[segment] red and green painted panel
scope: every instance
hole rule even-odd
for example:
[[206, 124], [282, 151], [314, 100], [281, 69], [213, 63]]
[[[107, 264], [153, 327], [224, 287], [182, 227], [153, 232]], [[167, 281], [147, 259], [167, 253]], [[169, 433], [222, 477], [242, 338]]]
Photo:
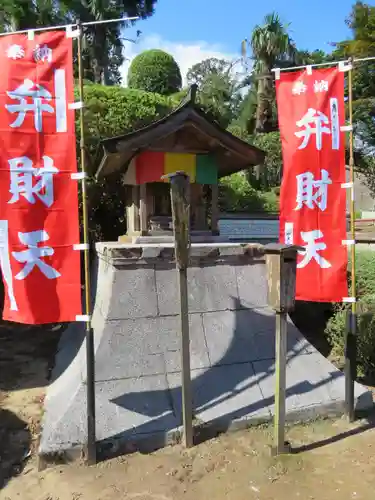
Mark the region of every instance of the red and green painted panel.
[[170, 153], [146, 151], [136, 156], [130, 164], [124, 179], [124, 184], [137, 185], [147, 183], [162, 182], [162, 176], [179, 171], [183, 171], [188, 174], [192, 183], [205, 184], [217, 184], [218, 178], [216, 160], [211, 154]]

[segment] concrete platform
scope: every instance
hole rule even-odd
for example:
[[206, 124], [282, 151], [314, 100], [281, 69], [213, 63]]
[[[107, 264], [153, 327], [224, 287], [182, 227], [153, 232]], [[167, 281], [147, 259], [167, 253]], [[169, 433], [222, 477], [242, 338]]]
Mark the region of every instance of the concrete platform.
[[[98, 451], [104, 457], [141, 448], [149, 449], [177, 441], [181, 433], [180, 346], [176, 276], [172, 248], [128, 248], [124, 245], [102, 243], [97, 246], [99, 264], [93, 321], [96, 355], [96, 398]], [[244, 251], [243, 247], [223, 248], [193, 248], [188, 278], [189, 290], [191, 353], [195, 422], [200, 431], [215, 432], [270, 420], [274, 412], [274, 338], [275, 316], [267, 307], [265, 266], [261, 251]], [[77, 323], [69, 326], [60, 342], [52, 383], [47, 392], [39, 454], [45, 461], [53, 460], [56, 454], [71, 456], [80, 451], [86, 440], [86, 421], [85, 348], [83, 327]], [[287, 411], [289, 419], [306, 419], [320, 415], [342, 414], [344, 398], [344, 376], [311, 346], [290, 321], [288, 329]], [[357, 383], [356, 388], [357, 409], [372, 408], [372, 394]]]

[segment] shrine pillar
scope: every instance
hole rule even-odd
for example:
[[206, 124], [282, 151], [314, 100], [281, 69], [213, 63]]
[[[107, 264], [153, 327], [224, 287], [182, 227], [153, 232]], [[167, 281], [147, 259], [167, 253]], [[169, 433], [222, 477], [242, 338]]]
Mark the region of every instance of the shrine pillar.
[[218, 227], [219, 218], [218, 187], [219, 189], [218, 183], [216, 183], [211, 185], [211, 230], [213, 234], [219, 234], [219, 225]]
[[134, 235], [139, 234], [140, 230], [140, 186], [134, 185], [129, 187], [130, 195], [127, 199], [128, 199], [126, 208], [127, 228], [127, 235]]
[[207, 230], [206, 211], [206, 207], [204, 201], [204, 185], [195, 183], [191, 185], [191, 208], [194, 224], [194, 229], [200, 231]]
[[139, 212], [140, 228], [140, 232], [142, 236], [147, 235], [148, 233], [148, 220], [147, 197], [147, 184], [145, 183], [140, 185], [140, 197]]

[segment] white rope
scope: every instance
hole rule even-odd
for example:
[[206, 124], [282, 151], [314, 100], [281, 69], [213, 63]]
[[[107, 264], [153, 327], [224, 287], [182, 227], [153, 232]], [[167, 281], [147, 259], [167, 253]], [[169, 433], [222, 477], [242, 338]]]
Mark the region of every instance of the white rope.
[[[79, 23], [70, 23], [70, 24], [45, 27], [37, 28], [0, 33], [0, 36], [5, 36], [13, 34], [21, 34], [33, 32], [49, 31], [61, 29], [66, 29], [70, 27], [77, 27], [78, 29]], [[80, 26], [89, 26], [98, 24], [102, 24], [120, 22], [134, 21], [139, 19], [139, 17], [130, 17], [126, 18], [121, 18], [105, 20], [94, 21], [86, 22], [81, 23]]]
[[375, 57], [367, 57], [365, 58], [347, 59], [340, 61], [339, 60], [330, 62], [319, 63], [307, 65], [296, 66], [292, 67], [280, 68], [274, 68], [270, 71], [275, 72], [282, 72], [295, 70], [302, 69], [317, 67], [332, 66], [338, 65], [341, 63], [359, 62], [374, 61], [375, 61]]

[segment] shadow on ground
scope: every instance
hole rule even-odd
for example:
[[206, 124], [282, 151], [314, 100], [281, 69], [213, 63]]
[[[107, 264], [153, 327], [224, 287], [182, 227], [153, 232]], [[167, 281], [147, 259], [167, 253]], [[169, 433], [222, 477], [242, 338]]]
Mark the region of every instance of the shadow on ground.
[[26, 423], [11, 412], [5, 409], [0, 409], [0, 490], [4, 487], [8, 480], [20, 474], [22, 471], [27, 461], [31, 444], [31, 435]]
[[366, 422], [357, 427], [354, 428], [322, 440], [316, 441], [308, 444], [293, 448], [291, 453], [295, 454], [312, 451], [332, 444], [343, 440], [353, 436], [359, 435], [367, 431], [375, 428], [375, 413], [373, 412], [366, 416]]
[[47, 325], [43, 327], [37, 326], [22, 325], [14, 323], [5, 322], [0, 319], [0, 391], [5, 392], [15, 390], [25, 389], [44, 386], [46, 377], [45, 367], [49, 373], [53, 366], [54, 358], [61, 333], [65, 328], [64, 325]]

